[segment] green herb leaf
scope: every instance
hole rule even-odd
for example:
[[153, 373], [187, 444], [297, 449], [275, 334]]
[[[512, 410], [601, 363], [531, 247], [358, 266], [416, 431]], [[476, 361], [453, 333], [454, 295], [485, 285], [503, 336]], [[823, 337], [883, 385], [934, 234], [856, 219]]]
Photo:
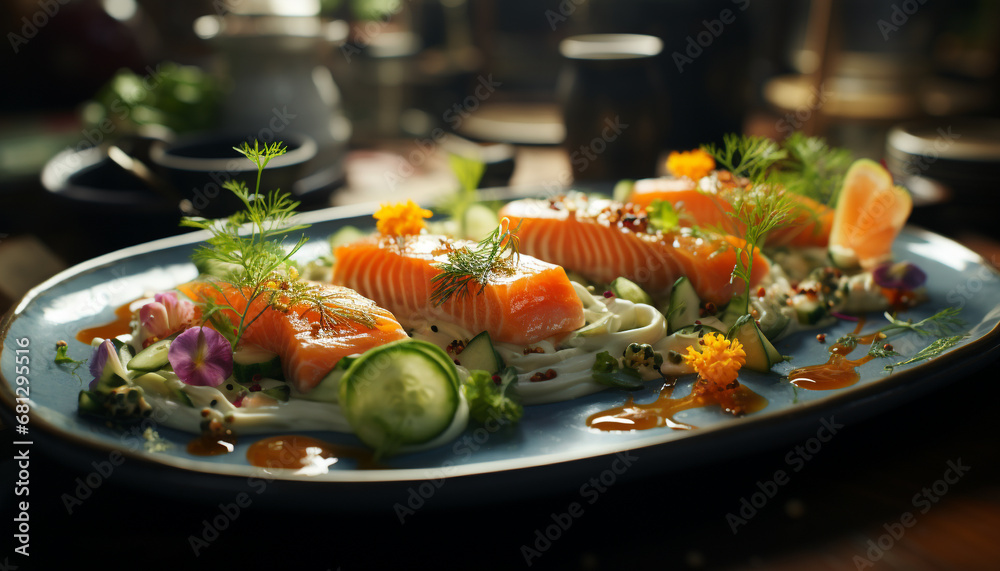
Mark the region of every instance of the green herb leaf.
[[77, 360], [68, 356], [68, 346], [65, 342], [61, 341], [56, 344], [56, 355], [54, 359], [55, 363], [73, 375], [79, 378], [79, 376], [76, 371], [83, 365], [87, 363], [87, 360]]
[[609, 373], [600, 373], [596, 372], [592, 373], [592, 378], [599, 383], [613, 388], [627, 390], [638, 390], [643, 388], [644, 384], [639, 372], [634, 369], [626, 368], [622, 368]]
[[[284, 311], [294, 305], [308, 303], [307, 311], [319, 312], [321, 328], [345, 321], [353, 321], [372, 328], [375, 323], [368, 306], [361, 306], [353, 297], [345, 297], [339, 292], [300, 280], [298, 270], [292, 258], [308, 240], [304, 234], [288, 249], [282, 243], [289, 234], [308, 228], [308, 224], [295, 224], [291, 220], [299, 203], [291, 199], [289, 194], [275, 191], [263, 196], [258, 192], [263, 172], [270, 160], [285, 153], [287, 149], [279, 142], [262, 146], [255, 142], [253, 148], [246, 143], [235, 149], [246, 156], [257, 168], [256, 189], [252, 195], [243, 181], [228, 181], [222, 186], [238, 197], [245, 209], [221, 220], [210, 220], [198, 217], [184, 217], [180, 225], [210, 231], [211, 237], [191, 255], [198, 268], [207, 269], [218, 279], [210, 283], [222, 292], [222, 284], [229, 284], [247, 299], [242, 314], [229, 303], [204, 302], [203, 316], [227, 336], [235, 347], [245, 331], [268, 307]], [[222, 324], [222, 308], [238, 313], [238, 323]], [[250, 309], [259, 298], [267, 302], [257, 314], [251, 316]]]
[[523, 415], [523, 407], [516, 395], [517, 374], [515, 368], [509, 367], [500, 372], [500, 384], [496, 383], [490, 373], [480, 370], [470, 371], [470, 376], [463, 384], [462, 389], [469, 404], [470, 416], [479, 423], [484, 423], [491, 419], [495, 420], [501, 423], [517, 423]]
[[670, 201], [662, 200], [654, 200], [647, 209], [649, 226], [655, 230], [664, 232], [668, 232], [679, 226], [680, 218]]
[[885, 358], [891, 356], [901, 355], [893, 349], [884, 347], [887, 344], [879, 344], [877, 339], [870, 347], [867, 354], [875, 358]]
[[945, 337], [937, 339], [908, 359], [892, 364], [884, 366], [886, 370], [891, 371], [896, 367], [933, 358], [938, 356], [958, 343], [968, 335], [954, 335], [956, 336]]
[[724, 136], [722, 149], [713, 144], [703, 145], [701, 149], [713, 156], [717, 164], [738, 177], [746, 177], [754, 187], [763, 182], [771, 167], [787, 157], [787, 152], [780, 147], [777, 143], [767, 137], [739, 135], [730, 133]]
[[620, 367], [619, 360], [607, 351], [604, 351], [597, 354], [595, 358], [595, 363], [592, 368], [592, 371], [596, 373], [609, 373], [615, 371]]
[[713, 189], [714, 193], [729, 202], [731, 209], [727, 214], [734, 220], [736, 227], [743, 229], [742, 235], [745, 245], [736, 248], [736, 263], [731, 277], [744, 281], [746, 289], [746, 300], [744, 312], [748, 314], [754, 256], [768, 232], [788, 221], [793, 206], [789, 195], [781, 191], [771, 174], [773, 168], [788, 155], [777, 143], [765, 137], [729, 134], [724, 137], [724, 144], [722, 149], [710, 144], [701, 148], [712, 155], [720, 166], [729, 171], [734, 177], [746, 179], [747, 183], [730, 187]]
[[809, 197], [830, 207], [836, 204], [838, 193], [846, 173], [853, 161], [853, 156], [850, 150], [830, 147], [822, 138], [805, 136], [802, 132], [795, 132], [782, 143], [789, 156], [781, 162], [777, 180], [789, 191]]
[[458, 180], [460, 185], [460, 189], [465, 193], [470, 193], [474, 194], [485, 171], [485, 163], [456, 154], [449, 154], [448, 158], [450, 167]]
[[595, 363], [592, 368], [592, 378], [599, 383], [614, 388], [628, 390], [635, 390], [643, 388], [644, 384], [640, 373], [637, 369], [626, 367], [621, 367], [618, 358], [612, 356], [607, 350], [595, 355]]

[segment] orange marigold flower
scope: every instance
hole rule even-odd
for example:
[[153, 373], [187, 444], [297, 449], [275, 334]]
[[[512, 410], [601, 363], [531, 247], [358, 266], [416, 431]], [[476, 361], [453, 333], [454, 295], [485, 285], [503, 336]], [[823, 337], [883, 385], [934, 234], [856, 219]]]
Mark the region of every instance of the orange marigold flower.
[[383, 204], [374, 215], [377, 221], [377, 230], [382, 234], [388, 236], [410, 236], [419, 234], [426, 226], [424, 219], [432, 216], [432, 212], [420, 207], [411, 200], [407, 200], [406, 203]]
[[697, 180], [709, 174], [716, 166], [713, 157], [708, 153], [700, 149], [696, 149], [691, 151], [679, 152], [675, 151], [670, 153], [667, 160], [667, 170], [676, 177], [687, 177], [693, 180]]
[[740, 368], [745, 364], [746, 354], [740, 342], [736, 339], [728, 340], [723, 334], [709, 333], [702, 337], [702, 342], [698, 345], [702, 350], [696, 350], [694, 346], [689, 346], [683, 361], [693, 367], [701, 379], [714, 384], [720, 388], [725, 387], [737, 379]]

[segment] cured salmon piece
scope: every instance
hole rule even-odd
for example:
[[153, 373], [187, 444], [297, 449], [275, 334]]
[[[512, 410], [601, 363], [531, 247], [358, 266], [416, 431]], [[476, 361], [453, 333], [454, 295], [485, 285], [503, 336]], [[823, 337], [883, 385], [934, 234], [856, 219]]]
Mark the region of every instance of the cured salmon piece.
[[[694, 180], [683, 178], [659, 178], [637, 180], [626, 202], [647, 207], [657, 200], [669, 201], [678, 212], [688, 214], [680, 220], [682, 224], [697, 224], [704, 227], [717, 228], [734, 235], [742, 235], [742, 227], [729, 213], [732, 209], [729, 203], [717, 195], [699, 191]], [[834, 217], [834, 210], [810, 198], [797, 194], [790, 194], [793, 201], [791, 219], [785, 224], [772, 230], [767, 236], [765, 242], [767, 246], [827, 247]]]
[[[522, 251], [561, 266], [594, 281], [607, 283], [621, 276], [637, 283], [651, 293], [667, 292], [679, 276], [687, 276], [702, 300], [722, 305], [746, 287], [741, 281], [731, 278], [737, 259], [737, 248], [745, 245], [744, 241], [733, 236], [682, 228], [676, 231], [650, 233], [646, 231], [647, 218], [644, 209], [608, 200], [543, 200], [525, 199], [509, 203], [502, 208], [500, 214], [509, 218], [512, 227], [517, 227]], [[766, 257], [755, 252], [752, 270], [752, 280], [755, 285], [768, 273], [770, 265]]]
[[496, 272], [480, 293], [480, 284], [473, 280], [464, 296], [454, 295], [437, 306], [431, 299], [435, 286], [432, 279], [441, 273], [437, 265], [447, 261], [449, 252], [475, 243], [424, 234], [409, 237], [402, 243], [391, 237], [374, 236], [337, 248], [334, 253], [333, 282], [355, 289], [390, 310], [404, 321], [437, 318], [459, 325], [474, 333], [485, 331], [496, 341], [527, 345], [552, 337], [560, 337], [585, 325], [583, 306], [563, 268], [522, 254], [510, 273]]
[[[343, 357], [364, 352], [374, 347], [408, 337], [400, 324], [390, 312], [350, 289], [322, 283], [323, 295], [338, 305], [359, 310], [371, 318], [369, 324], [342, 319], [334, 322], [321, 323], [320, 314], [311, 303], [292, 304], [287, 311], [280, 311], [267, 304], [267, 293], [251, 302], [248, 319], [260, 314], [244, 331], [239, 345], [252, 346], [278, 354], [286, 380], [304, 393], [314, 389]], [[234, 323], [239, 323], [239, 316], [247, 308], [249, 291], [223, 286], [221, 291], [208, 282], [194, 282], [181, 287], [181, 291], [193, 299], [229, 305], [234, 309], [219, 310]]]

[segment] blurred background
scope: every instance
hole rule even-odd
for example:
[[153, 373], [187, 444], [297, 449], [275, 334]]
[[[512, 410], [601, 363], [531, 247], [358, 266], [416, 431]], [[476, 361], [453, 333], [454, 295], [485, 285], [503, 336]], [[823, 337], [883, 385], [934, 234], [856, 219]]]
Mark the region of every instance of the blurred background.
[[[231, 208], [219, 186], [227, 180], [252, 175], [229, 148], [241, 140], [284, 141], [291, 151], [266, 175], [263, 186], [292, 192], [305, 209], [407, 196], [427, 202], [458, 187], [446, 156], [456, 152], [488, 163], [484, 185], [553, 191], [572, 186], [607, 188], [617, 179], [659, 175], [666, 153], [720, 140], [726, 132], [744, 132], [781, 138], [800, 130], [884, 163], [915, 195], [914, 221], [989, 253], [1000, 235], [992, 219], [1000, 202], [995, 190], [1000, 160], [1000, 3], [984, 0], [925, 1], [919, 0], [379, 0], [6, 0], [0, 11], [0, 65], [6, 80], [0, 94], [0, 298], [4, 308], [31, 286], [64, 267], [125, 246], [180, 232], [181, 198], [205, 215], [223, 215]], [[588, 34], [635, 34], [596, 46]]]

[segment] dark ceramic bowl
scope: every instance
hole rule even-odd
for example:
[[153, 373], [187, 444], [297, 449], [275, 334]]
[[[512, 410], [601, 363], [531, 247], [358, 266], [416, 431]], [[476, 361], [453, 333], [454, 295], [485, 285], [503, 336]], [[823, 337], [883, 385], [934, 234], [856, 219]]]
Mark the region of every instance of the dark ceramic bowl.
[[[182, 138], [172, 143], [154, 143], [150, 149], [151, 166], [183, 195], [190, 200], [194, 208], [203, 216], [211, 218], [226, 216], [242, 208], [242, 204], [231, 192], [222, 187], [229, 180], [243, 181], [251, 191], [256, 187], [257, 167], [234, 148], [249, 138], [236, 134], [211, 133]], [[276, 190], [292, 193], [294, 184], [309, 174], [306, 167], [316, 155], [317, 145], [313, 139], [303, 134], [282, 133], [281, 140], [288, 149], [286, 153], [270, 160], [262, 176], [260, 187], [261, 193]]]
[[[63, 223], [71, 225], [81, 241], [89, 241], [85, 249], [94, 255], [131, 245], [184, 232], [179, 226], [181, 213], [178, 204], [152, 189], [148, 184], [112, 161], [103, 147], [90, 147], [81, 149], [67, 148], [48, 161], [40, 176], [42, 185], [53, 197], [52, 206]], [[115, 143], [129, 154], [140, 152], [146, 142], [123, 139]]]

